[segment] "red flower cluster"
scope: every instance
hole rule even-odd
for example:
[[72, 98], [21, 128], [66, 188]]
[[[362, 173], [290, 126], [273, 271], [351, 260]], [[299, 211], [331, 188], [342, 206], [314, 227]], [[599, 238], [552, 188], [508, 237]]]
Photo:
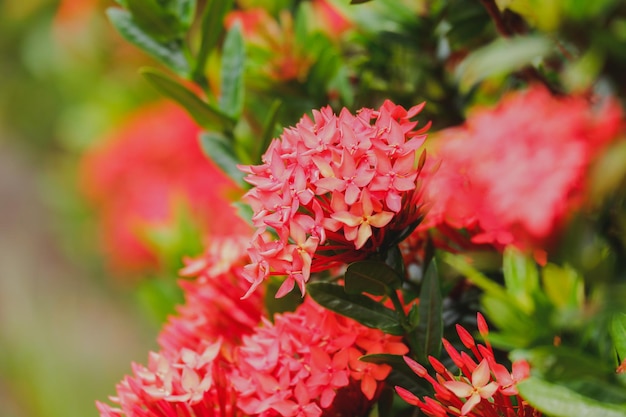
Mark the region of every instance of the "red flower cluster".
[[261, 320], [264, 309], [262, 291], [256, 292], [244, 300], [239, 299], [246, 289], [246, 282], [242, 277], [245, 255], [245, 247], [249, 240], [245, 238], [224, 238], [213, 240], [203, 256], [186, 262], [186, 266], [181, 272], [181, 276], [194, 279], [184, 279], [179, 282], [185, 294], [185, 303], [177, 308], [178, 315], [170, 318], [158, 337], [159, 344], [164, 350], [177, 351], [183, 348], [195, 349], [205, 341], [222, 339], [226, 346], [240, 345], [242, 336], [251, 333]]
[[[375, 400], [379, 391], [379, 382], [386, 378], [391, 369], [388, 365], [379, 365], [359, 361], [360, 356], [373, 353], [406, 354], [409, 350], [401, 341], [401, 337], [387, 335], [378, 330], [369, 328], [324, 309], [313, 302], [307, 297], [294, 313], [277, 314], [274, 324], [267, 322], [252, 335], [244, 337], [244, 343], [236, 353], [237, 368], [234, 373], [232, 381], [237, 392], [238, 404], [246, 414], [251, 415], [292, 417], [297, 416], [315, 417], [336, 415], [332, 410], [345, 409], [344, 401], [349, 400], [351, 410], [367, 409]], [[359, 385], [361, 395], [354, 395]]]
[[306, 116], [294, 127], [284, 131], [280, 138], [273, 141], [264, 156], [262, 165], [239, 167], [248, 174], [246, 180], [255, 187], [245, 195], [254, 212], [253, 221], [257, 229], [249, 251], [252, 263], [246, 267], [246, 277], [251, 284], [248, 295], [270, 274], [287, 276], [276, 296], [280, 297], [291, 291], [296, 282], [303, 294], [311, 272], [326, 270], [337, 263], [346, 264], [366, 257], [376, 251], [395, 232], [399, 232], [417, 221], [421, 214], [421, 189], [418, 185], [418, 177], [424, 160], [416, 161], [416, 151], [423, 143], [428, 126], [416, 131], [417, 122], [409, 120], [421, 111], [423, 104], [407, 109], [387, 101], [378, 110], [364, 109], [353, 115], [345, 109], [336, 116], [329, 107], [313, 112], [313, 120]]
[[239, 218], [231, 207], [228, 194], [239, 193], [238, 187], [203, 154], [198, 143], [199, 129], [184, 111], [174, 104], [159, 103], [143, 109], [134, 115], [102, 144], [90, 151], [83, 160], [82, 173], [82, 188], [99, 213], [99, 223], [105, 250], [113, 267], [121, 272], [140, 271], [154, 267], [157, 260], [154, 251], [140, 238], [147, 228], [172, 223], [174, 215], [174, 208], [177, 202], [182, 202], [191, 209], [194, 219], [204, 233], [212, 235], [225, 235], [249, 233], [249, 227]]
[[245, 281], [241, 280], [243, 248], [238, 240], [226, 240], [210, 247], [205, 256], [189, 263], [182, 272], [197, 279], [183, 282], [186, 304], [178, 309], [178, 315], [169, 319], [159, 337], [160, 353], [150, 353], [148, 366], [133, 364], [133, 374], [117, 385], [117, 396], [110, 398], [118, 407], [97, 403], [102, 417], [162, 417], [193, 416], [200, 417], [253, 415], [268, 416], [293, 416], [303, 413], [308, 416], [335, 415], [341, 410], [368, 410], [376, 399], [381, 387], [380, 383], [390, 372], [390, 366], [366, 363], [359, 360], [362, 355], [373, 353], [407, 354], [408, 349], [399, 336], [390, 336], [324, 309], [307, 297], [294, 313], [276, 314], [274, 323], [262, 319], [262, 296], [258, 291], [243, 301], [239, 299]]
[[435, 140], [435, 154], [442, 164], [430, 180], [427, 193], [432, 206], [423, 225], [456, 229], [465, 228], [473, 234], [472, 242], [492, 244], [499, 248], [512, 243], [524, 249], [538, 248], [563, 225], [573, 210], [579, 207], [586, 188], [585, 179], [590, 164], [607, 143], [616, 138], [623, 127], [621, 110], [615, 102], [607, 102], [594, 107], [586, 99], [575, 97], [555, 98], [543, 88], [535, 87], [527, 91], [510, 95], [502, 100], [497, 108], [478, 110], [470, 115], [465, 125], [440, 132]]
[[469, 332], [460, 325], [456, 326], [461, 341], [474, 355], [475, 360], [464, 352], [459, 353], [445, 338], [442, 344], [461, 373], [460, 377], [456, 376], [434, 357], [428, 357], [437, 377], [432, 377], [424, 367], [410, 358], [405, 356], [405, 361], [418, 376], [427, 380], [434, 387], [434, 398], [426, 397], [422, 400], [404, 388], [396, 386], [396, 391], [405, 401], [420, 408], [427, 415], [433, 417], [460, 416], [475, 417], [496, 417], [501, 416], [540, 417], [540, 413], [524, 401], [518, 394], [516, 383], [529, 376], [529, 364], [524, 361], [514, 362], [512, 373], [504, 366], [496, 362], [494, 353], [487, 339], [488, 327], [482, 315], [478, 313], [478, 328], [486, 343], [485, 345], [477, 344]]

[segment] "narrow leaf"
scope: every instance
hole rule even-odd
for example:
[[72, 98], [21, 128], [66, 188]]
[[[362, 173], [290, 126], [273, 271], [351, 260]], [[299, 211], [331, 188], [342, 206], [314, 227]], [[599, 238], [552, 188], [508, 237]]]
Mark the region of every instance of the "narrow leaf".
[[128, 8], [132, 15], [134, 21], [146, 32], [155, 38], [165, 41], [169, 41], [179, 36], [180, 30], [176, 17], [163, 8], [156, 0], [126, 0]]
[[208, 129], [219, 130], [232, 129], [234, 122], [231, 118], [221, 112], [203, 101], [193, 92], [161, 72], [150, 68], [145, 68], [140, 71], [144, 77], [158, 89], [162, 93], [180, 103], [199, 125]]
[[161, 62], [169, 68], [181, 76], [186, 77], [190, 70], [187, 60], [181, 48], [180, 42], [161, 42], [155, 39], [149, 34], [137, 25], [132, 16], [128, 11], [118, 8], [107, 8], [107, 14], [113, 25], [126, 40], [135, 45]]
[[626, 417], [626, 407], [618, 405], [600, 402], [581, 395], [563, 386], [550, 383], [537, 377], [531, 377], [517, 384], [517, 387], [522, 397], [539, 410], [554, 417], [569, 417], [573, 416], [582, 417]]
[[195, 15], [197, 4], [196, 0], [177, 0], [170, 4], [169, 10], [172, 14], [176, 16], [180, 27], [180, 31], [187, 31], [191, 26], [193, 22]]
[[429, 355], [438, 357], [441, 347], [441, 340], [443, 336], [442, 301], [441, 290], [439, 280], [439, 275], [436, 260], [433, 258], [426, 272], [422, 283], [419, 297], [418, 312], [418, 325], [414, 332], [418, 344], [420, 359], [425, 361]]
[[612, 339], [620, 361], [626, 360], [626, 314], [622, 313], [618, 313], [613, 319], [611, 324], [611, 328], [610, 330]]
[[351, 263], [348, 267], [345, 274], [345, 291], [350, 294], [360, 294], [364, 292], [374, 295], [385, 295], [390, 288], [399, 288], [402, 280], [394, 270], [383, 262], [370, 260]]
[[221, 86], [220, 91], [219, 106], [222, 111], [230, 116], [235, 120], [239, 118], [242, 112], [244, 104], [244, 75], [245, 49], [240, 24], [236, 23], [228, 32], [223, 47], [221, 74]]
[[273, 101], [268, 112], [264, 125], [262, 134], [261, 139], [257, 161], [257, 164], [261, 164], [261, 157], [265, 152], [274, 136], [274, 131], [278, 118], [278, 112], [282, 105], [281, 101], [277, 99]]
[[531, 257], [525, 255], [515, 248], [511, 246], [505, 249], [503, 257], [503, 271], [506, 288], [508, 293], [517, 300], [519, 305], [523, 308], [526, 313], [531, 314], [535, 307], [532, 296], [538, 289], [539, 280], [539, 276], [537, 268]]
[[195, 65], [193, 69], [193, 80], [205, 80], [204, 72], [207, 60], [211, 52], [215, 47], [223, 30], [223, 19], [227, 11], [231, 9], [234, 0], [207, 0], [202, 16], [200, 32], [202, 35]]
[[203, 132], [200, 136], [200, 141], [201, 147], [205, 154], [219, 167], [236, 182], [241, 185], [244, 185], [244, 173], [235, 167], [239, 162], [236, 157], [232, 145], [232, 141], [230, 141], [222, 134], [215, 132]]
[[351, 318], [368, 327], [373, 328], [377, 328], [386, 333], [394, 335], [404, 335], [403, 329], [399, 322], [397, 315], [394, 311], [383, 306], [367, 296], [362, 295], [346, 294], [342, 286], [329, 283], [318, 282], [307, 284], [307, 290], [310, 296], [320, 305], [330, 310], [347, 317]]
[[517, 71], [530, 64], [535, 60], [544, 56], [550, 52], [551, 44], [548, 39], [538, 36], [528, 37], [508, 39], [499, 39], [473, 52], [461, 63], [457, 76], [460, 83], [461, 90], [466, 92], [475, 84], [491, 76], [505, 74]]

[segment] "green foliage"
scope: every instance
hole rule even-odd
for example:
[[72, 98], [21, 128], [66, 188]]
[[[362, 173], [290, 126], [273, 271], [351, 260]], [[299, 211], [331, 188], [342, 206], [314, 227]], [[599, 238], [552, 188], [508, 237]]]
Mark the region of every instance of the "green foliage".
[[359, 294], [347, 294], [342, 286], [336, 284], [321, 282], [307, 284], [307, 288], [308, 294], [320, 305], [330, 310], [347, 317], [351, 318], [368, 327], [377, 328], [386, 333], [394, 335], [403, 335], [404, 331], [396, 312], [384, 306], [367, 296]]
[[417, 357], [425, 364], [428, 356], [438, 357], [441, 350], [441, 341], [443, 334], [442, 299], [438, 270], [436, 260], [433, 259], [426, 271], [422, 282], [419, 297], [419, 302], [416, 309], [417, 313], [410, 314], [411, 324], [414, 328], [408, 337], [415, 339], [414, 347]]
[[229, 130], [233, 128], [235, 120], [220, 110], [201, 100], [198, 96], [178, 82], [157, 70], [149, 68], [146, 68], [141, 71], [144, 77], [161, 92], [165, 95], [173, 99], [185, 108], [197, 123], [204, 128], [218, 130]]
[[201, 133], [200, 139], [200, 143], [203, 150], [208, 157], [230, 177], [238, 183], [243, 186], [244, 182], [243, 180], [244, 176], [243, 172], [236, 168], [238, 160], [235, 154], [232, 141], [223, 135], [217, 132], [209, 132]]
[[179, 75], [184, 76], [189, 73], [190, 68], [189, 64], [181, 47], [179, 40], [170, 40], [164, 41], [156, 39], [139, 24], [135, 21], [135, 17], [128, 11], [117, 8], [108, 8], [107, 13], [109, 18], [112, 23], [124, 38], [160, 61]]
[[227, 34], [224, 43], [222, 59], [221, 76], [221, 83], [219, 103], [219, 108], [225, 113], [235, 120], [239, 119], [244, 106], [244, 78], [245, 48], [240, 25], [236, 23]]

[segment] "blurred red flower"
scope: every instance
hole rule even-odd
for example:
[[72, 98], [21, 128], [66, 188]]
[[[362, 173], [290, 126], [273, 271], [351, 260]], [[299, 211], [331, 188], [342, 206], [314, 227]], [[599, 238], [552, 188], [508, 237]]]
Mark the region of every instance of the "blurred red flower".
[[494, 109], [479, 109], [470, 114], [465, 125], [440, 131], [435, 137], [435, 153], [441, 164], [439, 168], [431, 177], [427, 190], [431, 207], [423, 225], [447, 228], [465, 228], [471, 233], [473, 243], [488, 243], [500, 248], [512, 243], [523, 249], [536, 249], [547, 243], [548, 239], [562, 228], [574, 210], [581, 207], [586, 191], [585, 179], [589, 166], [608, 143], [615, 139], [624, 127], [620, 107], [613, 101], [609, 100], [594, 106], [582, 97], [553, 97], [543, 88], [536, 86], [527, 91], [509, 94]]
[[81, 185], [85, 194], [96, 210], [104, 249], [112, 267], [120, 272], [138, 272], [157, 267], [158, 258], [154, 251], [141, 238], [148, 228], [171, 224], [174, 220], [176, 208], [182, 206], [189, 210], [204, 236], [239, 235], [251, 232], [246, 223], [238, 217], [231, 203], [231, 198], [240, 194], [240, 188], [212, 163], [201, 151], [198, 140], [199, 129], [185, 112], [175, 105], [167, 103], [157, 103], [141, 109], [134, 114], [103, 141], [87, 152], [82, 163]]

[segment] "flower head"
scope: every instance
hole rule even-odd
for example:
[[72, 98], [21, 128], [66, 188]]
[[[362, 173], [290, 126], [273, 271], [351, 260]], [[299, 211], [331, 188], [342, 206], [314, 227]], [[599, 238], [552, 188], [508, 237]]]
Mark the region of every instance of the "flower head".
[[254, 186], [245, 197], [254, 210], [253, 222], [258, 229], [249, 251], [253, 263], [246, 268], [246, 276], [251, 285], [248, 295], [270, 274], [288, 276], [278, 295], [286, 294], [296, 283], [304, 295], [304, 287], [311, 273], [364, 258], [378, 250], [396, 234], [417, 222], [421, 215], [421, 189], [418, 178], [424, 158], [417, 159], [417, 152], [425, 138], [424, 132], [428, 127], [416, 131], [417, 122], [410, 120], [424, 108], [421, 104], [408, 110], [387, 101], [377, 110], [363, 109], [354, 116], [344, 108], [338, 116], [328, 107], [313, 112], [313, 119], [306, 116], [294, 127], [285, 130], [279, 139], [273, 141], [264, 155], [262, 165], [240, 167], [247, 175], [246, 180]]
[[372, 405], [380, 391], [381, 381], [385, 379], [390, 371], [389, 366], [366, 363], [357, 359], [363, 355], [373, 353], [386, 353], [405, 354], [408, 350], [399, 337], [386, 335], [378, 330], [368, 328], [352, 320], [338, 315], [317, 305], [307, 297], [295, 312], [276, 315], [274, 323], [267, 322], [251, 335], [245, 336], [242, 345], [235, 353], [237, 367], [232, 377], [238, 400], [237, 404], [246, 414], [253, 415], [313, 416], [336, 415], [337, 410], [344, 410], [348, 400], [352, 410], [367, 409]]
[[514, 93], [504, 98], [496, 108], [479, 110], [472, 112], [464, 126], [443, 130], [435, 140], [435, 155], [442, 161], [439, 169], [429, 180], [428, 199], [432, 206], [423, 225], [465, 228], [471, 233], [473, 242], [491, 244], [500, 248], [512, 243], [523, 249], [541, 248], [552, 235], [562, 227], [574, 209], [580, 207], [586, 188], [585, 177], [591, 162], [610, 141], [616, 138], [623, 128], [621, 111], [615, 102], [609, 101], [595, 107], [582, 97], [555, 98], [546, 90], [537, 86], [523, 92]]
[[244, 300], [239, 299], [245, 288], [245, 281], [242, 277], [247, 239], [242, 237], [232, 237], [213, 240], [203, 256], [195, 259], [187, 260], [187, 264], [180, 274], [187, 278], [180, 281], [185, 297], [185, 303], [177, 308], [177, 314], [169, 318], [158, 338], [159, 344], [164, 350], [176, 351], [182, 348], [194, 349], [204, 341], [221, 339], [225, 345], [229, 347], [238, 345], [243, 335], [251, 333], [261, 320], [264, 311], [261, 291]]
[[[464, 352], [459, 352], [447, 340], [443, 339], [444, 348], [462, 375], [457, 377], [435, 358], [430, 357], [429, 361], [436, 373], [435, 377], [431, 376], [424, 366], [405, 356], [405, 362], [419, 377], [428, 381], [434, 388], [434, 398], [426, 397], [421, 399], [403, 387], [396, 387], [396, 392], [407, 402], [420, 408], [426, 415], [434, 417], [457, 416], [532, 416], [537, 417], [542, 415], [527, 403], [518, 393], [515, 385], [529, 376], [528, 362], [520, 361], [513, 363], [512, 373], [503, 365], [497, 362], [493, 351], [487, 339], [485, 345], [477, 344], [469, 332], [457, 324], [457, 332], [464, 346], [470, 350], [475, 359]], [[484, 338], [488, 337], [488, 327], [482, 315], [478, 312], [478, 328]]]

